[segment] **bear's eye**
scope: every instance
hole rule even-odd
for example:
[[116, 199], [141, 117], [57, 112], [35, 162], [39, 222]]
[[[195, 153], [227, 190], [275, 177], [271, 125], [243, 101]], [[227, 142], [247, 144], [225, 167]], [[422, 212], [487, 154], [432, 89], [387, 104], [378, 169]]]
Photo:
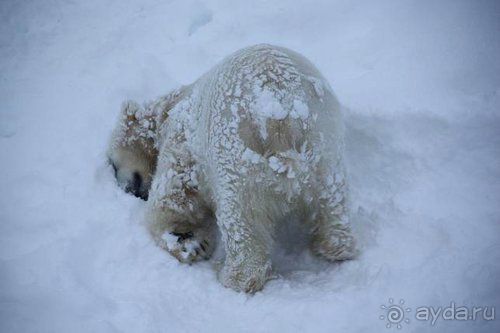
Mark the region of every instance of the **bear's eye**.
[[118, 171], [117, 167], [114, 162], [110, 159], [109, 158], [109, 163], [110, 163], [114, 171], [115, 178], [117, 175], [117, 171]]

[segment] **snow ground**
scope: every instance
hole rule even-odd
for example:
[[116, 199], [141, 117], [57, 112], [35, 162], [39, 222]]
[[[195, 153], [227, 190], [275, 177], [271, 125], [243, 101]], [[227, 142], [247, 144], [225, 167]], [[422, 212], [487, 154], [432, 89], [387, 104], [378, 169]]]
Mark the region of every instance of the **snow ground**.
[[[386, 332], [386, 321], [379, 318], [389, 298], [403, 299], [414, 315], [415, 307], [459, 305], [500, 307], [500, 60], [500, 4], [495, 1], [346, 1], [180, 1], [88, 1], [0, 1], [0, 223], [0, 331], [5, 332], [358, 332]], [[180, 83], [189, 83], [234, 50], [263, 41], [293, 48], [310, 58], [324, 74], [346, 109], [348, 166], [351, 179], [353, 217], [364, 248], [360, 259], [335, 266], [311, 257], [304, 251], [277, 252], [275, 265], [281, 277], [268, 283], [263, 291], [251, 297], [222, 288], [209, 262], [185, 267], [154, 246], [140, 222], [145, 203], [119, 190], [104, 160], [104, 149], [122, 100], [129, 98], [148, 101]], [[411, 317], [401, 332], [499, 332], [500, 317], [493, 321], [445, 321], [439, 318], [434, 326]], [[287, 241], [302, 242], [292, 231]]]

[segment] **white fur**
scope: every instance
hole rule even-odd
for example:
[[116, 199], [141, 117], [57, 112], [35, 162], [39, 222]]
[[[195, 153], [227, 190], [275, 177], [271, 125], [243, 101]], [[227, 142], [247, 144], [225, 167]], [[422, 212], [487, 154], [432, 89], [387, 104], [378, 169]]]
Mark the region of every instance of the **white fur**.
[[302, 56], [290, 50], [269, 45], [257, 45], [239, 51], [231, 55], [191, 85], [183, 87], [161, 98], [141, 111], [145, 115], [154, 115], [154, 132], [152, 136], [157, 154], [157, 164], [149, 195], [147, 220], [154, 239], [182, 262], [190, 262], [210, 256], [214, 246], [214, 223], [220, 228], [226, 252], [225, 264], [218, 275], [223, 284], [236, 290], [253, 292], [262, 288], [271, 271], [270, 253], [276, 227], [286, 215], [297, 214], [310, 228], [312, 252], [331, 260], [351, 259], [355, 253], [354, 239], [351, 235], [347, 207], [347, 187], [345, 182], [343, 162], [343, 128], [339, 105], [326, 81], [312, 64]]

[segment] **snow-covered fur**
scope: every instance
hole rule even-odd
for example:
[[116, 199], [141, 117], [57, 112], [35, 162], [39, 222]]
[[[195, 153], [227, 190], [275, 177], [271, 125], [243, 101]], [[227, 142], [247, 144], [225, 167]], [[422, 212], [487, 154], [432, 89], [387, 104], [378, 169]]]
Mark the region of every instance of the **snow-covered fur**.
[[220, 281], [226, 286], [239, 291], [254, 292], [261, 289], [271, 273], [270, 253], [276, 227], [292, 214], [309, 226], [311, 251], [330, 260], [352, 259], [356, 251], [350, 228], [347, 207], [347, 186], [344, 175], [343, 156], [343, 128], [339, 104], [326, 81], [314, 66], [302, 56], [288, 49], [269, 45], [257, 45], [239, 51], [231, 55], [191, 85], [181, 87], [143, 108], [133, 102], [124, 103], [120, 124], [113, 134], [109, 156], [126, 187], [137, 188], [137, 173], [141, 180], [140, 185], [148, 186], [152, 179], [149, 195], [147, 220], [152, 236], [158, 244], [182, 262], [190, 263], [211, 256], [215, 245], [215, 226], [219, 227], [226, 252], [225, 264], [219, 273]]

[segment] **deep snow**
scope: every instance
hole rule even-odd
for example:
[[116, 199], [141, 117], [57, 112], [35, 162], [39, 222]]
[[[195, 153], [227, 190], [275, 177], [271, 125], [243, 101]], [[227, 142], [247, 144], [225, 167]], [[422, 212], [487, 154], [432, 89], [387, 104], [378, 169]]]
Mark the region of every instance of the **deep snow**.
[[[415, 307], [459, 305], [500, 307], [500, 60], [500, 4], [495, 1], [294, 1], [69, 1], [0, 1], [0, 278], [0, 331], [5, 332], [137, 332], [142, 331], [265, 332], [269, 331], [386, 332], [381, 305], [401, 298], [412, 310], [402, 332], [494, 332], [500, 329], [499, 313], [495, 321], [437, 321], [434, 327], [413, 317]], [[345, 109], [347, 130], [347, 161], [351, 183], [353, 218], [364, 250], [358, 260], [337, 264], [326, 263], [300, 250], [303, 241], [292, 232], [286, 233], [287, 245], [276, 254], [275, 265], [280, 277], [268, 283], [263, 291], [251, 297], [223, 288], [217, 281], [210, 261], [186, 267], [155, 246], [141, 223], [144, 202], [119, 190], [105, 161], [104, 150], [123, 99], [151, 100], [181, 83], [190, 83], [228, 54], [244, 46], [263, 42], [294, 48], [313, 61], [329, 81]]]

